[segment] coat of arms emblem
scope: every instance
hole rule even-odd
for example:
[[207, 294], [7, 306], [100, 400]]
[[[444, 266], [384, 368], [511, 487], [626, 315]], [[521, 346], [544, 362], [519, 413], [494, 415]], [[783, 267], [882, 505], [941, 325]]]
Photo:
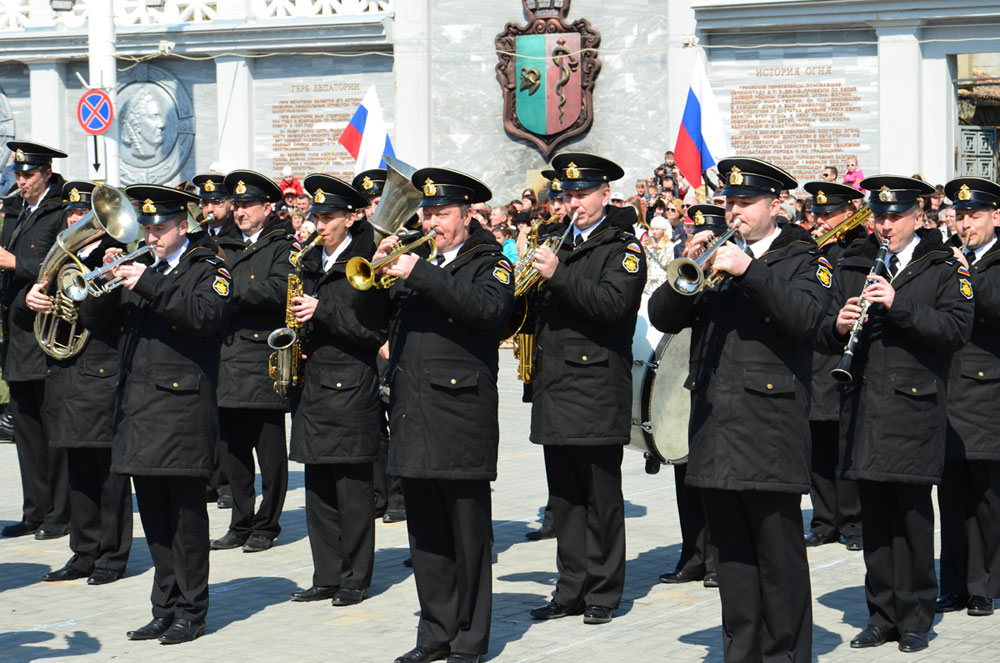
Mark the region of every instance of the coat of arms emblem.
[[572, 0], [521, 0], [530, 22], [524, 27], [509, 22], [495, 42], [499, 57], [496, 69], [504, 95], [504, 129], [513, 136], [529, 141], [537, 147], [547, 159], [559, 144], [588, 130], [593, 122], [593, 88], [601, 67], [597, 50], [600, 44], [600, 34], [592, 28], [586, 19], [578, 19], [571, 24], [565, 22]]

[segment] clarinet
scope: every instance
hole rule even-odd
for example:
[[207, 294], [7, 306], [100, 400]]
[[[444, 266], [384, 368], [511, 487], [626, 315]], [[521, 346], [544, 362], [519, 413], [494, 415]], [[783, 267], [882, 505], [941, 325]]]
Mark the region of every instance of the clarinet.
[[860, 340], [864, 322], [871, 304], [863, 295], [863, 291], [873, 284], [875, 276], [880, 276], [885, 270], [885, 259], [888, 252], [890, 240], [884, 238], [875, 257], [875, 261], [867, 277], [858, 304], [862, 311], [851, 327], [849, 338], [837, 367], [831, 370], [831, 376], [838, 382], [845, 384], [852, 382], [853, 378], [850, 370], [856, 348]]

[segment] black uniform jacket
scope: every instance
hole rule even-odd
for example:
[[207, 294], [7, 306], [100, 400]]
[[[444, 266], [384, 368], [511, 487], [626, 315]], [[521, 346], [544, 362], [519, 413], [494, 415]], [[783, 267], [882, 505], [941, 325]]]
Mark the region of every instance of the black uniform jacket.
[[472, 222], [470, 236], [459, 250], [456, 259], [440, 267], [423, 260], [417, 263], [406, 281], [398, 281], [387, 291], [368, 290], [362, 298], [363, 321], [369, 328], [378, 329], [390, 320], [390, 364], [387, 381], [391, 389], [389, 410], [391, 437], [387, 473], [400, 477], [442, 479], [495, 479], [498, 443], [498, 347], [513, 306], [513, 270], [492, 234]]
[[1000, 461], [1000, 422], [996, 409], [1000, 402], [1000, 240], [969, 268], [975, 294], [975, 317], [971, 340], [955, 353], [952, 363], [948, 388], [948, 423], [946, 457], [952, 459], [985, 460]]
[[630, 232], [635, 210], [608, 206], [605, 218], [591, 233], [586, 241], [574, 248], [572, 231], [558, 251], [559, 264], [551, 279], [541, 282], [533, 296], [536, 339], [535, 373], [532, 398], [531, 442], [545, 445], [625, 445], [629, 442], [632, 392], [632, 341], [646, 275], [645, 252]]
[[[120, 358], [118, 346], [120, 333], [118, 327], [103, 326], [90, 331], [88, 340], [79, 354], [67, 359], [58, 359], [45, 355], [47, 370], [42, 416], [45, 422], [45, 431], [50, 445], [60, 447], [111, 448], [112, 426], [115, 407], [116, 387]], [[125, 248], [111, 238], [105, 238], [81, 260], [88, 269], [96, 269], [102, 265], [105, 250], [110, 247]], [[49, 287], [48, 294], [54, 293], [54, 288]], [[65, 323], [60, 323], [60, 329], [65, 329]]]
[[[841, 357], [842, 346], [833, 352], [825, 352], [819, 346], [814, 351], [812, 363], [813, 369], [809, 421], [838, 421], [840, 414], [840, 384], [831, 376], [831, 372], [837, 365]], [[835, 270], [847, 247], [853, 241], [867, 237], [867, 230], [861, 226], [847, 233], [839, 242], [832, 242], [818, 250], [831, 266], [826, 268], [831, 271]]]
[[362, 293], [351, 286], [345, 278], [345, 265], [351, 257], [371, 258], [375, 249], [370, 228], [368, 232], [353, 236], [350, 244], [328, 271], [323, 271], [323, 249], [320, 245], [307, 254], [303, 266], [304, 292], [319, 299], [314, 315], [304, 328], [303, 350], [306, 355], [304, 385], [294, 409], [289, 457], [296, 462], [315, 464], [354, 463], [372, 463], [378, 458], [379, 435], [384, 419], [378, 391], [379, 377], [376, 365], [377, 350], [386, 339], [386, 329], [370, 329], [359, 323], [358, 314]]
[[829, 292], [816, 246], [808, 232], [798, 226], [786, 225], [761, 257], [753, 259], [743, 276], [725, 281], [718, 290], [708, 290], [694, 296], [678, 295], [667, 283], [656, 290], [647, 305], [651, 323], [663, 332], [677, 333], [687, 326], [692, 328], [689, 372], [684, 384], [691, 392], [687, 485], [704, 488], [802, 493], [809, 492], [811, 447], [808, 420], [809, 390], [812, 374], [812, 340], [828, 302]]
[[16, 257], [16, 270], [3, 270], [0, 274], [0, 301], [3, 305], [6, 340], [0, 347], [3, 357], [3, 375], [6, 382], [44, 379], [46, 372], [45, 355], [34, 338], [33, 315], [24, 315], [10, 308], [26, 307], [24, 299], [28, 289], [37, 281], [41, 264], [60, 231], [66, 228], [65, 211], [62, 200], [63, 177], [55, 173], [51, 177], [48, 191], [34, 211], [18, 221], [20, 209], [18, 205], [4, 206], [6, 211], [0, 243]]
[[208, 245], [190, 244], [176, 267], [163, 274], [147, 269], [130, 292], [124, 286], [100, 298], [87, 297], [80, 309], [85, 325], [93, 330], [105, 325], [116, 326], [121, 333], [117, 402], [113, 429], [112, 470], [121, 474], [141, 475], [210, 477], [214, 468], [214, 445], [218, 435], [218, 415], [215, 396], [221, 335], [230, 314], [232, 282], [223, 262]]
[[217, 394], [219, 407], [287, 410], [287, 403], [274, 391], [273, 382], [268, 373], [268, 359], [272, 351], [266, 343], [271, 331], [285, 326], [288, 275], [294, 271], [293, 259], [301, 247], [288, 232], [287, 224], [275, 214], [269, 217], [256, 242], [250, 248], [244, 245], [242, 234], [220, 235], [217, 241], [225, 253], [234, 284], [232, 299], [233, 312], [225, 330], [221, 353], [219, 381]]
[[[938, 483], [943, 469], [946, 422], [946, 389], [953, 353], [967, 343], [972, 332], [975, 309], [972, 287], [964, 269], [936, 230], [922, 232], [911, 260], [891, 282], [896, 294], [890, 311], [877, 304], [870, 308], [851, 367], [853, 381], [842, 394], [841, 440], [844, 451], [843, 468], [847, 478], [921, 484]], [[822, 325], [820, 339], [827, 351], [842, 350], [848, 337], [836, 335], [835, 324], [838, 311], [847, 299], [861, 294], [880, 242], [874, 235], [849, 245], [837, 271], [831, 307]]]

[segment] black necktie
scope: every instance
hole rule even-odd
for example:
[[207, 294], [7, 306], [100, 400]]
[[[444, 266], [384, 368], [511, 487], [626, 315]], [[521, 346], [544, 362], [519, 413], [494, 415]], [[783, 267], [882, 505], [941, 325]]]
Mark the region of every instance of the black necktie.
[[244, 242], [245, 246], [245, 248], [250, 248], [253, 244], [252, 240], [250, 238], [246, 238]]
[[575, 235], [574, 243], [574, 247], [580, 246], [584, 241], [584, 238], [581, 232]]
[[967, 261], [970, 266], [975, 262], [976, 258], [975, 250], [967, 249], [964, 254]]
[[435, 263], [439, 266], [443, 266], [443, 265], [445, 261], [445, 257], [446, 256], [438, 254], [435, 259]]
[[892, 255], [889, 261], [889, 275], [890, 279], [895, 277], [899, 269], [899, 261], [897, 255]]

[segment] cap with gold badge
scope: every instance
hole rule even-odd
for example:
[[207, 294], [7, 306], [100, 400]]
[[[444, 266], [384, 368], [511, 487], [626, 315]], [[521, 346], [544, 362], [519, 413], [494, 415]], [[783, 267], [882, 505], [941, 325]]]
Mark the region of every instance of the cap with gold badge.
[[689, 207], [687, 211], [687, 215], [692, 221], [695, 227], [694, 232], [700, 232], [703, 230], [711, 230], [717, 234], [725, 231], [727, 227], [725, 208], [721, 206], [708, 204], [700, 204]]
[[451, 204], [469, 204], [488, 201], [492, 196], [492, 192], [484, 183], [473, 177], [458, 171], [444, 168], [425, 168], [415, 171], [411, 179], [412, 184], [422, 193], [423, 197], [419, 207], [437, 206]]
[[333, 176], [325, 174], [310, 174], [303, 181], [303, 185], [312, 197], [312, 203], [309, 212], [332, 212], [340, 210], [356, 210], [365, 208], [369, 203], [367, 198], [350, 184]]
[[592, 154], [580, 152], [565, 152], [553, 157], [552, 166], [556, 172], [563, 191], [580, 190], [585, 190], [620, 179], [625, 175], [623, 169], [611, 160]]
[[13, 153], [14, 157], [12, 167], [14, 171], [24, 171], [31, 170], [41, 167], [51, 167], [53, 158], [67, 158], [68, 154], [60, 150], [37, 143], [24, 141], [9, 141], [5, 144]]
[[213, 201], [229, 198], [229, 193], [225, 186], [225, 176], [219, 173], [198, 174], [191, 179], [191, 183], [198, 188], [196, 194], [200, 199]]
[[81, 209], [90, 210], [92, 207], [91, 197], [96, 184], [90, 181], [76, 180], [65, 183], [62, 190], [63, 200], [65, 204], [65, 209]]
[[935, 190], [934, 186], [915, 178], [887, 175], [878, 175], [864, 179], [861, 183], [861, 187], [869, 191], [869, 206], [874, 214], [898, 214], [908, 210], [915, 205], [921, 196], [932, 194]]
[[817, 213], [823, 213], [834, 212], [850, 205], [852, 200], [863, 198], [863, 193], [851, 186], [839, 183], [826, 181], [811, 181], [803, 184], [803, 189], [812, 195], [812, 212]]
[[256, 201], [277, 202], [282, 199], [282, 191], [275, 182], [263, 174], [248, 170], [235, 170], [226, 175], [224, 182], [225, 189], [229, 192], [233, 201]]
[[192, 194], [181, 190], [163, 186], [148, 184], [138, 184], [126, 187], [125, 193], [138, 203], [138, 223], [144, 225], [157, 225], [170, 221], [180, 214], [184, 214], [187, 210], [187, 202], [199, 203], [199, 198]]
[[377, 168], [364, 171], [356, 176], [352, 181], [351, 185], [369, 199], [376, 197], [381, 196], [386, 183], [387, 173], [387, 169]]
[[781, 191], [798, 188], [798, 181], [782, 168], [753, 157], [733, 157], [720, 160], [717, 166], [722, 187], [717, 193], [724, 196], [747, 197], [765, 194], [779, 195]]
[[1000, 208], [1000, 185], [990, 180], [976, 177], [961, 177], [950, 181], [944, 186], [945, 195], [953, 202], [953, 206], [956, 210], [965, 209], [986, 209], [995, 210]]
[[547, 193], [547, 199], [562, 199], [563, 195], [562, 186], [558, 171], [551, 169], [545, 169], [540, 174], [549, 181]]

